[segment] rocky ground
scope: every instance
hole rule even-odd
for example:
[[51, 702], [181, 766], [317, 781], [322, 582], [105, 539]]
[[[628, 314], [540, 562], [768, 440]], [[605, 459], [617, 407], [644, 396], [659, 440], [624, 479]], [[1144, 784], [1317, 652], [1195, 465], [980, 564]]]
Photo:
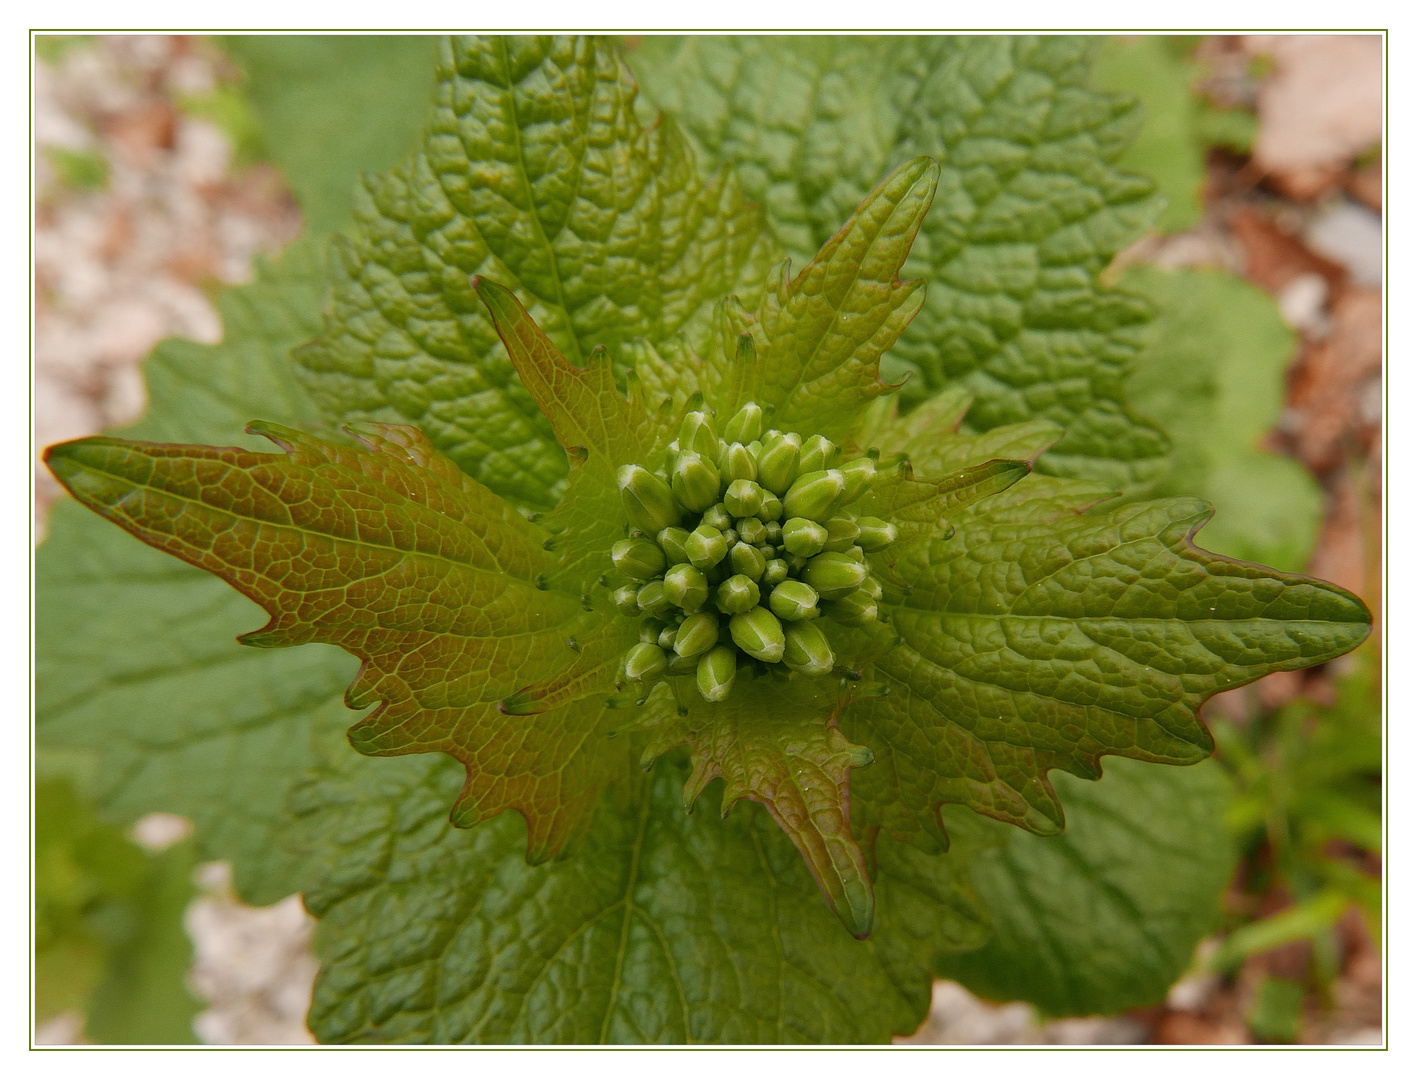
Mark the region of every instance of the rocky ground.
[[[35, 448], [131, 422], [146, 406], [139, 363], [157, 341], [170, 335], [215, 342], [222, 330], [211, 298], [223, 287], [249, 279], [255, 254], [276, 252], [300, 231], [300, 215], [279, 174], [267, 165], [238, 163], [227, 135], [189, 105], [233, 74], [223, 56], [197, 39], [177, 37], [111, 37], [53, 50], [35, 68]], [[1371, 149], [1381, 140], [1381, 59], [1376, 38], [1210, 38], [1200, 48], [1211, 71], [1203, 88], [1218, 104], [1255, 106], [1261, 122], [1252, 157], [1211, 152], [1206, 217], [1184, 235], [1145, 238], [1120, 258], [1169, 266], [1221, 266], [1248, 277], [1274, 295], [1303, 342], [1290, 370], [1287, 410], [1268, 443], [1306, 465], [1328, 492], [1328, 509], [1310, 571], [1360, 593], [1378, 614], [1381, 557], [1382, 281], [1382, 175]], [[191, 987], [211, 1005], [195, 1022], [200, 1038], [213, 1044], [310, 1042], [303, 1022], [316, 965], [309, 948], [311, 922], [295, 896], [269, 909], [248, 909], [233, 898], [227, 868], [214, 863], [200, 870], [201, 898], [188, 910], [187, 925], [197, 949]], [[983, 1003], [954, 983], [937, 982], [931, 1013], [918, 1033], [900, 1042], [998, 1044], [1237, 1043], [1251, 1041], [1243, 1018], [1252, 987], [1266, 971], [1281, 975], [1297, 961], [1282, 949], [1247, 964], [1235, 981], [1198, 973], [1180, 981], [1162, 1006], [1124, 1016], [1040, 1023], [1027, 1005]], [[1356, 918], [1344, 924], [1344, 960], [1332, 1010], [1306, 1017], [1303, 1041], [1345, 1043], [1381, 1042], [1381, 957]], [[1211, 705], [1239, 718], [1305, 693], [1324, 694], [1323, 678], [1292, 673], [1222, 696]], [[36, 463], [36, 536], [58, 489]], [[83, 1022], [66, 1015], [39, 1032], [39, 1042], [73, 1042]], [[173, 837], [172, 822], [140, 823], [138, 837], [157, 846]], [[1255, 75], [1256, 55], [1271, 57], [1266, 75]]]

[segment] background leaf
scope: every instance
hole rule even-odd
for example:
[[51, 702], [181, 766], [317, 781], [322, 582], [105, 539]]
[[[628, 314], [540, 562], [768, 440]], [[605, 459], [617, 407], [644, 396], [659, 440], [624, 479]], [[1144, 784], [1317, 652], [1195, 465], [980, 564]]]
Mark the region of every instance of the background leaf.
[[978, 995], [1001, 1001], [1023, 999], [1054, 1016], [1109, 1014], [1159, 1001], [1189, 965], [1197, 942], [1218, 925], [1221, 895], [1233, 871], [1236, 856], [1223, 821], [1230, 787], [1213, 761], [1185, 768], [1160, 769], [1138, 762], [1112, 758], [1101, 781], [1092, 783], [1061, 774], [1056, 782], [1069, 807], [1069, 828], [1059, 837], [1040, 837], [1008, 829], [1003, 846], [976, 854], [971, 873], [981, 904], [990, 912], [993, 937], [980, 949], [943, 958], [940, 974], [958, 980]]

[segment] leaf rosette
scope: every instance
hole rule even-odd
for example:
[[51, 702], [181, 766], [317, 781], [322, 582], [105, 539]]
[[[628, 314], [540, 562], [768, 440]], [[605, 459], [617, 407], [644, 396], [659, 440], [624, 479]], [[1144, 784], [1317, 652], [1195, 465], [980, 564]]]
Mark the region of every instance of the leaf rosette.
[[[1351, 650], [1368, 633], [1369, 613], [1351, 594], [1318, 581], [1220, 558], [1193, 546], [1210, 510], [1191, 498], [1098, 509], [1110, 491], [1032, 472], [1031, 464], [1063, 435], [1042, 419], [964, 434], [970, 398], [948, 389], [903, 416], [879, 367], [925, 298], [923, 283], [899, 277], [934, 198], [941, 167], [927, 156], [896, 167], [795, 276], [785, 262], [758, 290], [752, 210], [736, 195], [730, 171], [707, 187], [669, 125], [655, 134], [627, 131], [637, 150], [634, 193], [591, 190], [611, 214], [601, 262], [550, 294], [536, 250], [567, 259], [536, 200], [517, 239], [491, 229], [479, 199], [522, 197], [499, 177], [457, 181], [452, 142], [435, 123], [429, 149], [390, 184], [424, 192], [420, 170], [437, 175], [447, 203], [425, 213], [383, 189], [368, 212], [387, 224], [399, 218], [440, 254], [437, 272], [410, 272], [426, 290], [422, 309], [384, 272], [410, 234], [391, 225], [380, 255], [365, 262], [346, 251], [325, 336], [300, 354], [326, 392], [326, 407], [345, 417], [348, 441], [254, 422], [283, 452], [95, 438], [51, 447], [49, 467], [84, 504], [157, 548], [227, 580], [271, 617], [241, 641], [257, 648], [334, 643], [362, 662], [346, 703], [372, 709], [349, 732], [364, 755], [450, 754], [466, 775], [451, 821], [465, 829], [516, 809], [532, 864], [567, 851], [590, 828], [604, 791], [687, 744], [691, 763], [682, 801], [687, 809], [716, 777], [724, 779], [723, 808], [745, 798], [763, 804], [804, 858], [831, 909], [857, 938], [874, 925], [873, 846], [880, 829], [928, 853], [949, 845], [940, 808], [957, 804], [1043, 835], [1065, 824], [1050, 769], [1095, 780], [1104, 754], [1186, 765], [1212, 748], [1196, 712], [1206, 696]], [[615, 272], [616, 220], [632, 232], [650, 219], [663, 243], [635, 272], [671, 254], [650, 318], [567, 295]], [[483, 115], [515, 107], [515, 96], [456, 94], [460, 79], [496, 84], [526, 61], [506, 46], [456, 45], [445, 85], [449, 121], [493, 141], [505, 135]], [[553, 437], [570, 466], [564, 482], [476, 425], [472, 401], [533, 442]], [[558, 94], [592, 101], [620, 76], [605, 55], [569, 53]], [[422, 379], [420, 424], [390, 422]], [[361, 296], [379, 312], [362, 322], [346, 309]], [[363, 404], [330, 408], [343, 385]], [[614, 99], [621, 126], [633, 126], [633, 108]], [[474, 347], [511, 365], [468, 361]]]

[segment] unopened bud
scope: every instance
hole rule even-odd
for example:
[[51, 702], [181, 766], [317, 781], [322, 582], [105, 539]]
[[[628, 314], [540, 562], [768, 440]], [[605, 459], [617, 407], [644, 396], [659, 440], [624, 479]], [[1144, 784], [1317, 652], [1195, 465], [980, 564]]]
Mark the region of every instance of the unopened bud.
[[783, 507], [782, 500], [775, 494], [764, 489], [762, 503], [758, 515], [760, 519], [766, 522], [775, 522], [781, 519], [783, 515]]
[[774, 588], [769, 599], [769, 607], [780, 619], [790, 622], [816, 618], [820, 613], [817, 608], [818, 594], [812, 587], [804, 582], [795, 580], [785, 580]]
[[704, 511], [717, 502], [720, 488], [720, 479], [718, 470], [711, 459], [706, 458], [695, 452], [680, 452], [675, 462], [671, 482], [672, 493], [685, 508], [694, 511]]
[[756, 547], [740, 541], [730, 550], [729, 560], [736, 574], [744, 576], [754, 581], [758, 580], [764, 571], [766, 564], [766, 560], [763, 554]]
[[739, 541], [739, 535], [735, 529], [730, 528], [722, 532], [725, 542], [731, 550], [732, 546]]
[[674, 502], [670, 487], [661, 479], [639, 465], [623, 465], [617, 471], [617, 481], [625, 514], [632, 527], [653, 536], [664, 528], [679, 524], [680, 513]]
[[827, 551], [845, 552], [855, 543], [860, 533], [860, 528], [854, 519], [848, 516], [839, 516], [829, 519], [825, 524], [827, 539], [824, 546]]
[[803, 473], [828, 469], [834, 464], [838, 451], [836, 445], [819, 435], [813, 435], [803, 441], [799, 458], [799, 470]]
[[796, 622], [788, 625], [785, 630], [785, 639], [782, 660], [790, 669], [809, 675], [819, 675], [828, 673], [832, 670], [835, 660], [832, 650], [819, 625], [812, 622]]
[[750, 612], [734, 615], [730, 622], [730, 630], [734, 643], [751, 657], [769, 663], [778, 662], [782, 658], [785, 640], [782, 624], [766, 607], [754, 607]]
[[627, 678], [638, 681], [660, 673], [667, 667], [668, 659], [663, 649], [656, 644], [642, 643], [634, 646], [627, 655], [625, 661], [625, 673]]
[[771, 559], [766, 562], [764, 573], [761, 579], [763, 587], [774, 587], [787, 579], [789, 572], [787, 562], [781, 559]]
[[676, 638], [678, 627], [671, 625], [666, 625], [655, 640], [655, 643], [662, 649], [668, 652], [673, 649]]
[[805, 518], [819, 521], [843, 493], [846, 484], [840, 472], [835, 470], [819, 471], [802, 473], [794, 482], [783, 500], [784, 512], [788, 518]]
[[662, 580], [654, 580], [641, 587], [637, 595], [637, 601], [641, 610], [651, 615], [660, 616], [667, 615], [675, 606], [672, 600], [668, 597]]
[[709, 592], [709, 585], [702, 571], [689, 564], [679, 564], [669, 570], [664, 579], [664, 590], [672, 603], [685, 611], [697, 611], [707, 600]]
[[793, 554], [789, 554], [785, 560], [791, 574], [798, 574], [803, 570], [808, 560], [804, 557]]
[[766, 542], [768, 531], [766, 525], [759, 519], [751, 516], [740, 519], [736, 522], [736, 529], [741, 540], [755, 546]]
[[841, 599], [831, 600], [823, 605], [823, 612], [834, 621], [847, 626], [858, 626], [877, 621], [878, 607], [876, 600], [863, 588], [858, 588]]
[[719, 644], [701, 657], [697, 665], [696, 678], [698, 688], [702, 696], [710, 702], [718, 702], [726, 698], [731, 691], [736, 674], [737, 658], [733, 647]]
[[611, 549], [611, 560], [616, 569], [627, 577], [637, 581], [647, 581], [663, 573], [666, 565], [665, 555], [659, 545], [647, 538], [637, 537], [614, 542]]
[[669, 662], [665, 673], [677, 676], [686, 676], [695, 674], [700, 655], [684, 656], [671, 652], [669, 656]]
[[781, 523], [775, 520], [767, 522], [766, 527], [766, 542], [770, 544], [776, 545], [782, 542], [783, 529]]
[[859, 587], [866, 577], [866, 568], [845, 554], [833, 552], [825, 552], [809, 560], [803, 571], [803, 579], [809, 584], [826, 600], [838, 599], [847, 595]]
[[673, 645], [674, 652], [684, 657], [696, 656], [707, 651], [718, 643], [719, 631], [719, 620], [716, 615], [705, 612], [699, 612], [687, 617], [677, 630]]
[[643, 621], [640, 626], [639, 633], [639, 642], [656, 643], [666, 625], [663, 621], [651, 618]]
[[844, 554], [853, 561], [859, 564], [865, 565], [865, 554], [863, 550], [859, 545], [854, 544], [847, 548]]
[[719, 471], [724, 482], [730, 482], [741, 479], [756, 481], [758, 472], [756, 459], [743, 443], [733, 442], [726, 447], [719, 459]]
[[706, 411], [699, 410], [687, 413], [681, 425], [678, 441], [679, 448], [684, 451], [692, 451], [706, 458], [716, 459], [718, 451], [718, 438], [713, 426], [712, 419]]
[[881, 586], [877, 579], [868, 574], [862, 585], [862, 589], [866, 591], [871, 597], [871, 598], [879, 603], [883, 595], [883, 591]]
[[814, 521], [801, 517], [795, 517], [788, 520], [782, 528], [782, 544], [789, 553], [806, 558], [816, 555], [823, 550], [828, 536], [826, 527]]
[[700, 524], [710, 526], [717, 529], [721, 532], [733, 527], [733, 518], [722, 503], [718, 503], [704, 512]]
[[764, 487], [780, 496], [786, 493], [799, 470], [801, 439], [796, 432], [781, 435], [778, 439], [766, 442], [758, 460], [759, 474], [758, 482]]
[[737, 479], [731, 482], [723, 496], [723, 505], [734, 518], [750, 518], [757, 514], [761, 506], [763, 490], [755, 481], [743, 479]]
[[763, 410], [755, 402], [747, 402], [724, 426], [723, 438], [730, 443], [736, 442], [745, 444], [760, 438], [763, 430]]
[[631, 618], [640, 614], [640, 609], [637, 598], [639, 587], [632, 585], [626, 585], [612, 591], [610, 595], [611, 602], [618, 612]]
[[846, 487], [843, 499], [844, 503], [849, 503], [869, 491], [875, 479], [876, 472], [874, 460], [869, 457], [860, 457], [843, 464], [839, 467], [846, 481]]
[[860, 531], [857, 542], [866, 552], [877, 552], [887, 547], [897, 539], [898, 531], [895, 525], [874, 517], [863, 517], [856, 520]]
[[688, 561], [684, 545], [690, 535], [688, 530], [681, 527], [675, 526], [663, 530], [657, 535], [656, 540], [663, 551], [668, 565], [673, 565]]
[[689, 536], [685, 543], [685, 549], [689, 562], [701, 571], [719, 563], [727, 554], [728, 546], [721, 532], [710, 525], [700, 525]]
[[734, 574], [719, 585], [715, 594], [715, 602], [721, 611], [731, 614], [738, 614], [749, 611], [758, 604], [760, 593], [757, 583], [747, 576], [740, 574]]

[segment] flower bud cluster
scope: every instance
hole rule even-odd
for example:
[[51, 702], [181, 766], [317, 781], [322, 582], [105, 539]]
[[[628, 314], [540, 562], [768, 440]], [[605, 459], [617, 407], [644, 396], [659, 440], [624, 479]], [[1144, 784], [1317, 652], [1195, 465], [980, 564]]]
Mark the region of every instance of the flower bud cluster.
[[610, 550], [614, 567], [629, 583], [613, 590], [611, 601], [624, 616], [642, 618], [640, 640], [624, 658], [624, 675], [641, 683], [667, 675], [693, 676], [704, 699], [718, 702], [729, 695], [740, 665], [753, 661], [811, 675], [830, 673], [836, 660], [816, 620], [823, 615], [845, 625], [859, 626], [876, 620], [881, 587], [870, 575], [864, 554], [883, 550], [896, 540], [896, 527], [873, 517], [857, 517], [846, 508], [872, 488], [876, 464], [870, 456], [839, 463], [840, 449], [823, 437], [764, 429], [764, 410], [750, 401], [728, 421], [719, 437], [710, 411], [691, 409], [657, 469], [631, 464], [619, 468], [617, 480], [630, 533]]

